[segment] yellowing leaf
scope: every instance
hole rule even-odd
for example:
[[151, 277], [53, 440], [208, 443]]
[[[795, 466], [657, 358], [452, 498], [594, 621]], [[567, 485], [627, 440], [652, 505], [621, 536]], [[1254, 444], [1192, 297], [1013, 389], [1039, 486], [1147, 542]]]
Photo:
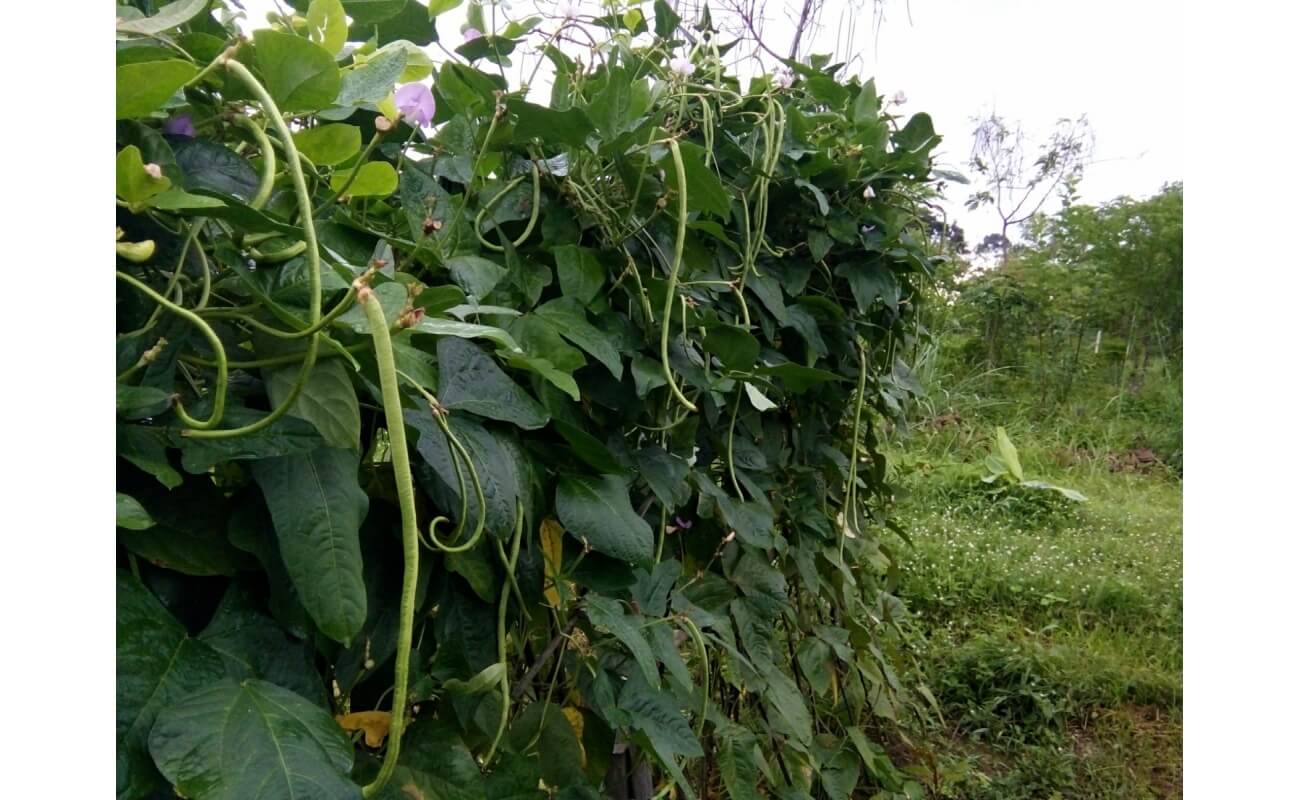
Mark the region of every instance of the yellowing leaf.
[[556, 520], [548, 518], [542, 521], [539, 532], [544, 559], [544, 575], [545, 597], [549, 605], [554, 608], [561, 606], [561, 600], [557, 586], [558, 577], [562, 566], [562, 544], [563, 528]]
[[563, 708], [563, 714], [570, 726], [573, 730], [580, 749], [580, 761], [583, 768], [586, 767], [587, 759], [583, 743], [584, 720], [581, 711], [577, 708], [570, 706]]
[[379, 748], [388, 734], [391, 722], [391, 713], [382, 711], [362, 711], [334, 717], [340, 726], [347, 731], [363, 731], [366, 746], [373, 748]]

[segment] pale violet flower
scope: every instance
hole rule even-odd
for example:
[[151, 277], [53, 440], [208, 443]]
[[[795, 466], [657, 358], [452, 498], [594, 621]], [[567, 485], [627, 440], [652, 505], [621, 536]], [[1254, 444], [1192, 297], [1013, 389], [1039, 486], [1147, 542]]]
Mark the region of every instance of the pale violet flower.
[[892, 100], [893, 103], [899, 105], [905, 104], [907, 102], [907, 98], [903, 91], [900, 90], [893, 95]]
[[163, 175], [160, 165], [153, 163], [148, 163], [143, 166], [145, 171], [153, 180], [161, 179]]
[[430, 126], [435, 110], [435, 102], [430, 88], [422, 83], [410, 83], [398, 88], [395, 94], [395, 102], [404, 120], [409, 124], [425, 127]]
[[469, 27], [464, 30], [463, 34], [465, 42], [470, 42], [483, 36], [482, 32], [475, 28]]
[[565, 20], [571, 20], [577, 18], [581, 13], [580, 4], [575, 0], [559, 0], [556, 9], [556, 13]]
[[183, 114], [170, 118], [164, 122], [162, 128], [164, 133], [171, 135], [193, 138], [196, 132], [192, 122], [192, 118], [188, 115]]
[[788, 70], [782, 70], [776, 74], [773, 80], [774, 85], [781, 89], [787, 89], [791, 87], [794, 81], [794, 76], [792, 71]]
[[679, 56], [672, 59], [669, 64], [670, 68], [674, 73], [682, 78], [690, 77], [695, 71], [695, 65], [688, 59], [684, 57]]

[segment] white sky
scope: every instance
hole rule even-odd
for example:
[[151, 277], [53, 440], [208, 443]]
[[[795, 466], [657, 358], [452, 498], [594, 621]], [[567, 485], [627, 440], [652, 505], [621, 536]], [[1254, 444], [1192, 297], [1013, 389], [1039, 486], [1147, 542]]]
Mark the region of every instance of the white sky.
[[[834, 52], [864, 78], [875, 77], [878, 90], [887, 97], [900, 90], [907, 96], [906, 113], [929, 112], [944, 141], [935, 155], [942, 166], [964, 172], [971, 145], [972, 117], [993, 109], [1009, 120], [1023, 122], [1029, 144], [1037, 146], [1059, 118], [1087, 114], [1096, 137], [1095, 163], [1086, 170], [1079, 188], [1084, 202], [1099, 203], [1120, 195], [1147, 196], [1183, 176], [1182, 52], [1181, 3], [1170, 0], [884, 0], [884, 22], [875, 25], [871, 0], [828, 0], [817, 31], [802, 52]], [[764, 37], [779, 53], [788, 50], [800, 0], [769, 0]], [[998, 228], [992, 211], [968, 212], [962, 205], [967, 187], [953, 185], [946, 206], [972, 243]], [[443, 45], [451, 50], [461, 42], [464, 5], [437, 19]], [[547, 0], [513, 0], [505, 14], [518, 20], [532, 14], [534, 6], [552, 14], [556, 4]], [[243, 0], [251, 21], [259, 28], [275, 5], [273, 0]], [[583, 15], [595, 15], [600, 7], [597, 0], [578, 0]], [[435, 45], [427, 49], [436, 64], [447, 58]], [[535, 90], [546, 86], [547, 63], [538, 75]], [[712, 0], [716, 21], [726, 0]], [[544, 22], [539, 30], [550, 32], [556, 23]], [[646, 0], [643, 7], [649, 16], [653, 4]]]

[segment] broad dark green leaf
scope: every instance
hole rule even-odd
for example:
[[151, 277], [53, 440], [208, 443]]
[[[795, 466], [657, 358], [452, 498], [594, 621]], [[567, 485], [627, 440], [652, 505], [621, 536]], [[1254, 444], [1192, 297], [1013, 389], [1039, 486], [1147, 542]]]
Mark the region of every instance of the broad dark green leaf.
[[724, 366], [729, 369], [742, 371], [747, 370], [757, 361], [760, 349], [759, 341], [746, 330], [738, 326], [728, 325], [720, 325], [707, 330], [703, 343], [704, 350], [717, 356]]
[[231, 584], [211, 620], [198, 638], [219, 654], [226, 666], [226, 674], [233, 679], [258, 678], [288, 689], [319, 706], [325, 703], [324, 687], [313, 663], [313, 649], [307, 642], [294, 640], [274, 621], [259, 610], [248, 587], [239, 582]]
[[739, 725], [728, 723], [719, 727], [714, 740], [718, 745], [717, 757], [720, 773], [729, 797], [735, 800], [759, 800], [761, 796], [758, 791], [760, 777], [758, 759], [759, 743], [754, 733]]
[[824, 695], [829, 689], [831, 685], [834, 657], [828, 644], [819, 639], [807, 638], [797, 644], [796, 656], [799, 669], [813, 690], [820, 695]]
[[403, 737], [399, 763], [409, 771], [405, 778], [395, 775], [390, 794], [380, 796], [390, 796], [395, 800], [412, 800], [417, 797], [429, 800], [497, 800], [498, 795], [486, 795], [483, 777], [473, 755], [453, 726], [445, 720], [420, 719], [413, 722]]
[[561, 290], [565, 296], [576, 299], [583, 305], [589, 305], [597, 296], [605, 280], [605, 271], [593, 250], [573, 245], [565, 245], [554, 249], [553, 253], [556, 263]]
[[341, 78], [332, 54], [321, 47], [302, 37], [266, 29], [258, 29], [253, 34], [257, 64], [268, 91], [283, 113], [298, 113], [318, 111], [331, 105], [339, 94]]
[[899, 289], [893, 273], [879, 260], [866, 263], [845, 263], [836, 267], [834, 274], [846, 278], [860, 311], [867, 314], [872, 310], [878, 300], [897, 311], [899, 299]]
[[[260, 430], [243, 436], [211, 439], [184, 436], [179, 428], [168, 429], [172, 446], [180, 448], [182, 456], [182, 468], [192, 474], [203, 474], [218, 464], [230, 460], [256, 460], [311, 452], [326, 444], [312, 424], [291, 416], [284, 416]], [[223, 425], [233, 427], [249, 424], [264, 417], [266, 413], [230, 407], [223, 418]]]
[[[311, 424], [329, 447], [347, 450], [359, 450], [361, 425], [359, 406], [348, 368], [338, 359], [318, 361], [288, 413]], [[297, 365], [267, 370], [264, 374], [271, 403], [278, 408], [288, 394], [300, 370]]]
[[790, 392], [801, 393], [806, 391], [810, 388], [824, 382], [847, 381], [844, 377], [824, 370], [800, 365], [792, 362], [787, 362], [775, 366], [767, 367], [761, 367], [756, 371], [760, 374], [778, 378]]
[[615, 379], [622, 378], [622, 359], [610, 336], [591, 324], [581, 303], [576, 298], [562, 297], [548, 302], [536, 308], [533, 313], [553, 326], [563, 337], [591, 355], [606, 367]]
[[[498, 538], [508, 539], [513, 532], [516, 520], [516, 504], [522, 494], [520, 467], [511, 450], [502, 444], [501, 434], [490, 431], [472, 419], [453, 414], [448, 425], [468, 451], [479, 476], [487, 509], [485, 527], [488, 533]], [[426, 410], [405, 412], [406, 423], [418, 432], [416, 447], [421, 457], [436, 474], [445, 492], [443, 507], [447, 514], [454, 517], [459, 514], [460, 501], [459, 484], [446, 438]], [[477, 523], [479, 513], [470, 477], [466, 474], [465, 482], [468, 505], [465, 536]]]
[[760, 548], [771, 548], [775, 543], [773, 534], [774, 522], [771, 512], [757, 501], [740, 501], [730, 497], [718, 498], [718, 508], [722, 511], [727, 525], [734, 529], [738, 537], [743, 543]]
[[189, 62], [176, 59], [127, 64], [116, 68], [116, 119], [144, 116], [157, 109], [198, 73], [198, 68]]
[[118, 571], [116, 581], [116, 678], [117, 796], [119, 800], [132, 800], [148, 796], [161, 782], [147, 751], [147, 738], [159, 711], [174, 704], [190, 693], [221, 679], [224, 673], [220, 656], [205, 644], [188, 637], [183, 626], [170, 615], [147, 588], [127, 572]]
[[618, 707], [629, 715], [632, 728], [644, 734], [662, 761], [669, 762], [676, 756], [699, 757], [703, 755], [703, 749], [692, 731], [688, 721], [672, 694], [649, 686], [640, 676], [634, 676], [625, 683], [618, 696]]
[[561, 111], [534, 104], [512, 97], [507, 103], [508, 109], [515, 118], [514, 139], [526, 144], [535, 138], [553, 144], [564, 144], [574, 147], [584, 147], [588, 136], [594, 133], [594, 126], [581, 109], [571, 108]]
[[182, 475], [171, 465], [167, 451], [169, 439], [166, 429], [134, 425], [118, 425], [117, 430], [117, 453], [132, 464], [157, 478], [159, 482], [169, 489], [179, 486], [182, 482]]
[[145, 503], [156, 524], [144, 530], [118, 529], [118, 541], [134, 554], [152, 563], [183, 574], [198, 576], [232, 575], [253, 565], [251, 559], [228, 542], [225, 532], [227, 510], [222, 493], [209, 483], [192, 481], [168, 493], [141, 491], [138, 495]]
[[[725, 219], [729, 213], [731, 198], [711, 166], [706, 166], [704, 147], [690, 142], [683, 142], [679, 145], [686, 175], [686, 182], [688, 210], [712, 213]], [[675, 167], [669, 154], [660, 159], [658, 166], [665, 171], [667, 184], [672, 191], [678, 192]], [[672, 203], [675, 214], [676, 201]]]
[[487, 418], [510, 422], [524, 429], [538, 429], [548, 422], [549, 416], [543, 407], [505, 374], [493, 359], [471, 342], [457, 337], [445, 337], [439, 340], [437, 348], [440, 374], [439, 399], [447, 408], [464, 410]]
[[272, 517], [286, 568], [305, 607], [323, 633], [347, 645], [366, 622], [366, 598], [358, 533], [370, 501], [358, 484], [359, 456], [354, 452], [323, 447], [313, 452], [260, 460], [253, 465], [254, 476], [263, 493]]
[[897, 148], [915, 154], [926, 154], [938, 144], [939, 138], [936, 134], [930, 116], [923, 112], [913, 116], [904, 127], [893, 135], [893, 142]]
[[636, 452], [636, 461], [640, 473], [662, 504], [671, 512], [682, 506], [691, 498], [692, 490], [685, 480], [690, 469], [684, 460], [667, 452], [659, 445], [649, 445]]
[[176, 161], [184, 176], [182, 187], [188, 192], [211, 191], [223, 196], [232, 196], [247, 201], [255, 195], [260, 185], [260, 178], [255, 168], [244, 158], [219, 142], [204, 138], [178, 140], [172, 145]]
[[155, 387], [116, 384], [116, 405], [118, 415], [125, 419], [132, 420], [144, 419], [156, 416], [168, 410], [171, 405], [171, 394]]
[[347, 13], [357, 25], [370, 25], [382, 22], [398, 15], [406, 4], [406, 0], [341, 0]]
[[644, 563], [650, 561], [653, 554], [654, 534], [647, 522], [635, 513], [631, 505], [627, 484], [616, 477], [607, 475], [598, 477], [567, 475], [560, 478], [556, 494], [556, 510], [561, 522], [569, 533], [587, 544], [596, 551], [626, 562]]
[[353, 762], [352, 743], [328, 713], [292, 692], [265, 681], [250, 679], [241, 682], [223, 681], [195, 693], [159, 714], [149, 738], [149, 748], [157, 765], [178, 790], [194, 800], [298, 800], [360, 800], [361, 788], [347, 777]]
[[623, 644], [632, 655], [649, 685], [657, 689], [660, 685], [657, 663], [654, 654], [640, 629], [643, 620], [640, 615], [631, 615], [626, 613], [620, 602], [593, 593], [585, 596], [584, 601], [586, 605], [588, 618], [596, 627], [605, 629]]
[[654, 0], [654, 27], [657, 36], [665, 40], [671, 40], [681, 22], [681, 18], [665, 0]]
[[507, 274], [506, 269], [493, 261], [477, 256], [458, 256], [448, 260], [447, 268], [456, 284], [464, 290], [467, 296], [483, 301]]

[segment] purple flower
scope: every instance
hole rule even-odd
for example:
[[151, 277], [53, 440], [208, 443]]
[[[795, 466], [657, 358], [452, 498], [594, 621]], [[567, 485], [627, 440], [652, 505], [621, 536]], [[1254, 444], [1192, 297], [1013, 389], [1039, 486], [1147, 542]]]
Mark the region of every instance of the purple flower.
[[193, 138], [196, 134], [191, 117], [183, 114], [170, 118], [163, 123], [163, 132], [172, 135]]
[[690, 529], [693, 525], [693, 521], [685, 520], [678, 516], [674, 518], [674, 522], [677, 529], [682, 530]]
[[482, 37], [482, 32], [477, 29], [472, 27], [469, 27], [464, 30], [463, 34], [465, 42], [469, 42]]
[[430, 88], [422, 83], [411, 83], [398, 88], [395, 95], [395, 102], [403, 118], [407, 123], [427, 127], [431, 122], [435, 112], [435, 102]]

